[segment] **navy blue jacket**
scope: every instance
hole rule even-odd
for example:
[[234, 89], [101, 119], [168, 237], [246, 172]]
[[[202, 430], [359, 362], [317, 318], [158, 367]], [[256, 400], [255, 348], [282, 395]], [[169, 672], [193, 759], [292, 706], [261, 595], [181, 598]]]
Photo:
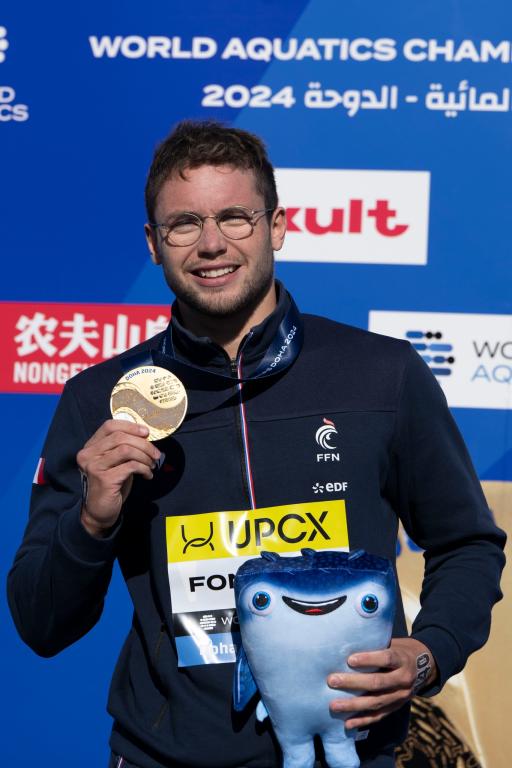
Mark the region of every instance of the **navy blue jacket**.
[[[116, 556], [134, 603], [133, 625], [119, 657], [110, 690], [109, 710], [114, 719], [112, 749], [143, 768], [162, 768], [166, 765], [211, 768], [269, 768], [279, 761], [269, 729], [256, 724], [253, 716], [236, 715], [231, 708], [232, 664], [177, 668], [164, 533], [166, 516], [251, 508], [241, 432], [239, 394], [232, 381], [208, 375], [208, 369], [231, 374], [230, 362], [221, 348], [184, 330], [175, 311], [172, 322], [177, 358], [205, 367], [205, 373], [175, 361], [173, 369], [186, 385], [189, 401], [188, 417], [177, 433], [157, 445], [166, 455], [166, 465], [150, 482], [137, 477], [120, 522], [107, 539], [93, 539], [80, 524], [81, 486], [75, 455], [109, 415], [109, 395], [132, 351], [80, 373], [66, 385], [43, 450], [46, 484], [34, 486], [30, 521], [9, 577], [9, 603], [21, 637], [39, 654], [50, 657], [78, 639], [99, 620]], [[304, 344], [294, 364], [279, 375], [242, 385], [256, 507], [319, 501], [318, 486], [331, 498], [345, 498], [350, 546], [395, 560], [398, 524], [400, 519], [410, 537], [425, 550], [425, 577], [421, 597], [422, 608], [413, 626], [413, 636], [430, 647], [439, 668], [438, 690], [449, 677], [463, 668], [469, 654], [484, 643], [489, 633], [491, 605], [501, 597], [498, 585], [503, 559], [504, 534], [494, 524], [466, 450], [436, 380], [409, 344], [314, 316], [302, 315]], [[255, 367], [274, 336], [290, 300], [282, 290], [276, 311], [255, 329], [244, 350], [246, 372]], [[358, 746], [362, 755], [377, 752], [403, 739], [407, 725], [407, 706], [371, 728], [369, 739]], [[339, 460], [319, 460], [315, 433], [325, 417], [336, 425]], [[401, 604], [396, 613], [395, 636], [407, 634]], [[160, 347], [161, 335], [134, 349], [137, 353]], [[336, 483], [348, 483], [342, 493]]]

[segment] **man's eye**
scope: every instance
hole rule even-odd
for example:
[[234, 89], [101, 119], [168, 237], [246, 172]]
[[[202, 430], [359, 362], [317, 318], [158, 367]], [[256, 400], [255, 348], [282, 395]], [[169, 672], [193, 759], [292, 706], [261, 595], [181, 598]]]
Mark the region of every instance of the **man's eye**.
[[196, 219], [191, 217], [183, 217], [169, 223], [168, 226], [170, 233], [186, 233], [194, 231], [198, 227], [200, 226], [200, 222]]
[[219, 222], [223, 224], [227, 224], [229, 226], [241, 226], [251, 222], [251, 218], [248, 214], [238, 211], [225, 211], [219, 218]]

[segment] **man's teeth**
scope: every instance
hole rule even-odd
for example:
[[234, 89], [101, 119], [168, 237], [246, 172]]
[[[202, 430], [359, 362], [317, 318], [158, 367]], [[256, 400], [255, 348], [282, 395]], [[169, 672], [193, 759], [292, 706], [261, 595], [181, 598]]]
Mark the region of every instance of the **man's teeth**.
[[215, 278], [223, 276], [231, 273], [235, 271], [235, 266], [226, 267], [226, 268], [203, 270], [198, 270], [199, 276], [203, 278]]

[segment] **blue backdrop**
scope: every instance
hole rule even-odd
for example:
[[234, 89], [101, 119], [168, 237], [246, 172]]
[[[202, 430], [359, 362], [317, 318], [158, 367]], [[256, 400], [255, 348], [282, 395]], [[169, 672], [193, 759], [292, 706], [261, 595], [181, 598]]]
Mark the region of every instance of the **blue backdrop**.
[[[467, 316], [458, 337], [459, 360], [476, 352], [471, 340], [500, 344], [486, 369], [489, 382], [461, 381], [466, 407], [450, 401], [482, 480], [512, 482], [511, 389], [511, 262], [509, 245], [511, 128], [510, 93], [512, 7], [504, 0], [487, 2], [434, 0], [424, 3], [330, 0], [235, 3], [198, 0], [192, 3], [150, 0], [145, 4], [92, 0], [84, 4], [5, 4], [0, 11], [0, 240], [2, 256], [3, 365], [1, 402], [4, 431], [1, 492], [5, 534], [1, 567], [4, 580], [25, 526], [30, 485], [57, 396], [43, 393], [36, 382], [22, 390], [13, 373], [14, 360], [23, 357], [12, 316], [31, 318], [49, 302], [63, 302], [65, 312], [87, 303], [169, 305], [171, 298], [159, 271], [150, 264], [143, 236], [145, 175], [156, 143], [183, 117], [219, 119], [261, 134], [277, 169], [386, 171], [387, 198], [396, 215], [389, 223], [404, 221], [419, 241], [410, 251], [394, 236], [398, 258], [388, 257], [367, 216], [360, 238], [341, 232], [332, 247], [333, 261], [318, 260], [315, 247], [291, 238], [276, 271], [303, 310], [368, 328], [370, 312], [423, 312], [427, 329], [438, 331], [444, 312]], [[105, 765], [110, 722], [103, 710], [111, 672], [131, 618], [127, 595], [116, 571], [101, 622], [86, 638], [54, 659], [41, 661], [17, 639], [4, 599], [0, 604], [3, 642], [1, 673], [5, 692], [2, 762], [14, 766], [69, 764], [82, 768]], [[333, 208], [347, 208], [349, 199], [362, 200], [367, 215], [375, 177], [361, 176], [362, 191], [335, 190], [319, 216], [327, 226]], [[420, 171], [431, 184], [428, 197], [410, 200], [400, 171]], [[288, 206], [312, 206], [308, 174]], [[499, 328], [486, 331], [489, 316], [498, 316]], [[356, 239], [362, 255], [345, 256]], [[428, 237], [420, 230], [422, 217], [427, 221]]]

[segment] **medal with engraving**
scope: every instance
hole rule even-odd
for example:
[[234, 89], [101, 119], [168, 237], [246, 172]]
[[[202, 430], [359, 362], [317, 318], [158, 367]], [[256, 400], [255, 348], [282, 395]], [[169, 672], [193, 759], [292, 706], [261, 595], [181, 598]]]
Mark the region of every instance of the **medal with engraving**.
[[147, 365], [131, 369], [121, 377], [113, 388], [110, 401], [110, 407], [113, 418], [144, 425], [149, 429], [148, 440], [153, 441], [164, 439], [176, 431], [184, 419], [187, 409], [187, 394], [182, 382], [172, 372], [157, 366]]

